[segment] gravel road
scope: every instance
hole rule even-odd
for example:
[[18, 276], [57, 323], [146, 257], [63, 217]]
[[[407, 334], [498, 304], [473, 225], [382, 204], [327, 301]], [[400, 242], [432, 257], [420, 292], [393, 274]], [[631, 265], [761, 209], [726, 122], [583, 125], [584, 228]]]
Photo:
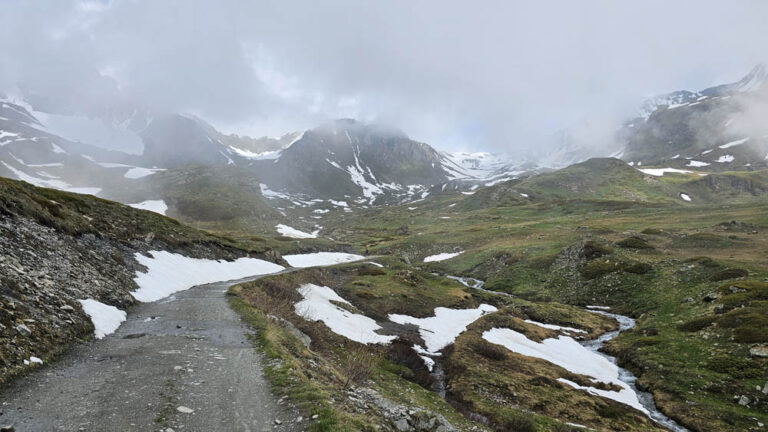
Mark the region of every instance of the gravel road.
[[272, 395], [262, 373], [262, 359], [247, 337], [250, 330], [229, 307], [224, 293], [233, 281], [198, 286], [154, 303], [141, 304], [131, 309], [127, 320], [117, 332], [101, 340], [80, 344], [53, 363], [15, 380], [0, 392], [0, 426], [13, 425], [17, 431], [144, 431], [196, 431], [302, 431], [307, 421], [297, 422], [299, 415]]

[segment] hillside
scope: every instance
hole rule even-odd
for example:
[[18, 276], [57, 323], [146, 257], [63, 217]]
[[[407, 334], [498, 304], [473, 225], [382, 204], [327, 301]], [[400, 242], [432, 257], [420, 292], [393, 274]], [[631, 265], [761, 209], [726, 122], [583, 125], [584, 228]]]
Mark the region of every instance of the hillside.
[[[758, 329], [764, 321], [764, 282], [768, 272], [763, 259], [767, 226], [763, 172], [747, 173], [649, 175], [616, 160], [592, 160], [560, 171], [478, 190], [472, 195], [458, 193], [429, 197], [425, 201], [346, 215], [342, 221], [326, 222], [328, 233], [377, 254], [393, 255], [426, 273], [474, 278], [484, 281], [483, 289], [513, 295], [511, 302], [526, 300], [542, 307], [563, 304], [585, 307], [591, 305], [636, 319], [636, 329], [623, 332], [605, 348], [638, 377], [638, 388], [650, 390], [661, 411], [688, 429], [715, 431], [752, 430], [756, 420], [765, 424], [766, 338]], [[587, 413], [596, 406], [581, 403], [578, 422], [559, 411], [557, 375], [549, 375], [531, 364], [532, 350], [522, 358], [484, 348], [479, 337], [492, 326], [524, 331], [512, 324], [476, 322], [447, 352], [446, 383], [468, 412], [496, 419], [516, 419], [521, 410], [504, 412], [495, 400], [515, 401], [513, 406], [602, 430], [616, 430], [590, 421]], [[344, 297], [362, 310], [367, 302], [388, 299], [366, 285], [359, 287], [367, 292]], [[574, 318], [548, 313], [527, 319], [583, 329]], [[470, 291], [473, 299], [498, 298], [484, 291]], [[600, 410], [602, 420], [628, 418]], [[420, 289], [411, 300], [416, 303], [426, 293]], [[690, 193], [691, 202], [681, 198], [681, 190]], [[533, 402], [541, 394], [549, 395], [540, 404]], [[562, 181], [575, 186], [562, 192]], [[404, 306], [401, 313], [420, 315]], [[400, 272], [401, 281], [413, 277]]]
[[674, 170], [633, 167], [618, 159], [608, 158], [596, 158], [552, 172], [542, 174], [519, 180], [511, 181], [478, 190], [461, 203], [461, 208], [467, 209], [566, 201], [602, 203], [606, 206], [656, 206], [664, 204], [686, 205], [706, 203], [729, 203], [758, 202], [765, 199], [767, 171], [710, 173], [690, 170]]
[[25, 183], [0, 178], [0, 247], [3, 251], [0, 261], [0, 311], [0, 382], [25, 369], [24, 362], [34, 356], [49, 361], [74, 341], [84, 339], [95, 331], [79, 300], [89, 299], [124, 310], [136, 301], [129, 292], [136, 290], [135, 272], [143, 268], [134, 256], [153, 250], [169, 251], [197, 258], [229, 259], [249, 255], [278, 261], [280, 256], [257, 242], [236, 244], [185, 226], [175, 220], [147, 211], [139, 210], [94, 197], [35, 187]]

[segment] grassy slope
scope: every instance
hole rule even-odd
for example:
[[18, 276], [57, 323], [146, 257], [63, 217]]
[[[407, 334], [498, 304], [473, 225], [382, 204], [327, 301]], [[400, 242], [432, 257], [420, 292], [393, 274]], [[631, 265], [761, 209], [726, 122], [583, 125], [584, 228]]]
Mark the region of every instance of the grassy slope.
[[[641, 175], [641, 191], [634, 182], [631, 193], [624, 190], [601, 191], [610, 181], [584, 180], [591, 192], [582, 200], [577, 193], [567, 200], [548, 194], [552, 183], [533, 179], [527, 183], [538, 186], [521, 189], [524, 182], [505, 184], [501, 198], [479, 193], [474, 196], [440, 196], [420, 203], [401, 206], [350, 216], [338, 222], [337, 236], [376, 253], [394, 253], [418, 264], [424, 256], [456, 250], [466, 251], [456, 258], [427, 266], [435, 271], [479, 277], [488, 281], [488, 287], [534, 300], [556, 300], [577, 305], [606, 304], [621, 312], [638, 318], [638, 331], [622, 334], [609, 348], [640, 376], [640, 384], [652, 389], [663, 410], [695, 430], [746, 430], [759, 422], [768, 423], [765, 401], [753, 402], [765, 398], [757, 389], [768, 379], [766, 359], [748, 356], [751, 345], [768, 342], [758, 331], [761, 321], [757, 317], [766, 315], [765, 302], [759, 298], [739, 303], [748, 306], [750, 313], [728, 320], [729, 328], [719, 324], [692, 332], [679, 329], [682, 324], [697, 317], [715, 315], [719, 302], [707, 303], [701, 300], [729, 280], [717, 281], [721, 271], [735, 268], [748, 270], [750, 279], [759, 280], [768, 277], [768, 233], [768, 204], [758, 196], [726, 190], [709, 190], [703, 204], [682, 202], [677, 195], [686, 183], [700, 184], [690, 176], [668, 176], [646, 180]], [[590, 260], [569, 256], [573, 244], [594, 240], [609, 249], [608, 255]], [[651, 248], [637, 249], [618, 246], [619, 242], [633, 236], [643, 239]], [[636, 201], [599, 200], [599, 196], [620, 197], [626, 195], [653, 197]], [[722, 361], [744, 366], [753, 372], [738, 375]], [[733, 339], [739, 327], [742, 334], [757, 334], [748, 342]], [[749, 407], [739, 405], [734, 396], [746, 395], [753, 401]], [[518, 190], [531, 196], [524, 199], [502, 197]], [[650, 271], [637, 275], [638, 263], [650, 265]], [[623, 179], [617, 179], [615, 188], [622, 189], [628, 185]], [[743, 175], [758, 177], [765, 173]], [[671, 191], [664, 197], [659, 191]]]
[[[372, 430], [376, 423], [389, 430], [390, 426], [374, 413], [361, 413], [348, 399], [346, 384], [348, 354], [363, 348], [373, 366], [368, 377], [353, 385], [373, 388], [393, 402], [441, 413], [463, 430], [473, 427], [453, 409], [476, 419], [486, 419], [484, 423], [496, 430], [537, 431], [564, 431], [573, 429], [562, 422], [568, 421], [588, 425], [596, 430], [655, 430], [643, 416], [617, 403], [594, 398], [583, 392], [575, 392], [556, 382], [556, 377], [566, 377], [587, 385], [588, 380], [542, 361], [534, 361], [509, 353], [500, 358], [492, 358], [480, 347], [482, 330], [495, 326], [509, 326], [525, 333], [535, 340], [556, 336], [553, 332], [522, 322], [524, 318], [576, 326], [588, 331], [591, 338], [614, 328], [614, 324], [600, 316], [586, 312], [579, 308], [556, 303], [543, 303], [505, 297], [467, 288], [451, 280], [415, 268], [393, 258], [378, 258], [386, 267], [383, 271], [364, 264], [350, 264], [321, 270], [314, 269], [274, 276], [234, 288], [232, 302], [241, 314], [259, 328], [259, 344], [271, 360], [267, 373], [277, 390], [290, 396], [308, 415], [319, 414], [315, 430]], [[448, 394], [447, 403], [419, 384], [419, 371], [410, 369], [389, 347], [360, 345], [330, 332], [322, 323], [308, 322], [295, 314], [293, 304], [299, 299], [296, 289], [303, 283], [314, 283], [334, 287], [339, 294], [352, 303], [352, 311], [383, 320], [390, 313], [403, 313], [429, 317], [436, 306], [475, 307], [482, 302], [493, 303], [501, 310], [479, 321], [460, 337], [455, 348], [446, 350], [444, 363], [447, 373]], [[267, 318], [268, 314], [288, 320], [313, 340], [308, 350], [283, 326]], [[385, 331], [415, 343], [422, 343], [413, 329], [388, 326]]]
[[[0, 212], [11, 215], [27, 217], [61, 232], [72, 235], [92, 234], [109, 237], [121, 242], [143, 241], [151, 232], [156, 240], [172, 245], [210, 244], [236, 250], [238, 246], [227, 241], [181, 224], [176, 220], [151, 212], [139, 210], [110, 201], [87, 195], [74, 194], [51, 189], [34, 187], [24, 182], [0, 178]], [[256, 244], [250, 244], [250, 250], [254, 252], [264, 252], [264, 248]]]
[[[327, 269], [310, 269], [274, 276], [234, 287], [230, 292], [234, 308], [259, 330], [257, 343], [269, 358], [266, 371], [275, 391], [288, 395], [307, 416], [319, 416], [311, 425], [310, 430], [325, 431], [349, 430], [353, 431], [393, 430], [393, 426], [383, 421], [381, 416], [350, 402], [350, 392], [356, 387], [370, 387], [393, 403], [422, 409], [441, 414], [462, 431], [476, 426], [456, 412], [433, 392], [413, 382], [413, 371], [391, 360], [386, 347], [375, 345], [361, 345], [333, 333], [321, 323], [306, 321], [295, 314], [292, 304], [300, 298], [296, 290], [302, 283], [312, 283], [330, 286], [343, 286], [352, 291], [366, 285], [375, 290], [380, 283], [383, 289], [395, 289], [403, 283], [397, 274], [407, 266], [392, 260], [378, 260], [391, 266], [386, 275], [371, 276], [359, 275], [360, 264], [342, 265]], [[430, 296], [462, 302], [468, 296], [457, 283], [444, 284], [433, 277], [428, 289]], [[370, 312], [379, 305], [376, 301], [365, 295], [346, 294], [359, 311]], [[309, 350], [283, 325], [271, 317], [276, 317], [290, 321], [302, 332], [310, 336], [312, 343]], [[368, 366], [361, 376], [353, 377], [354, 357], [361, 358]], [[401, 305], [410, 304], [414, 297], [394, 295]], [[417, 303], [426, 303], [425, 298]], [[431, 275], [420, 275], [425, 278]]]

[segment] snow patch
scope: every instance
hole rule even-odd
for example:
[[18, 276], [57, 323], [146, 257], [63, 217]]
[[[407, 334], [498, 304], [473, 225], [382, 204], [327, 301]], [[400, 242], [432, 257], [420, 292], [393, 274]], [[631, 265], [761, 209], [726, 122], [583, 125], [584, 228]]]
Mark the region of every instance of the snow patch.
[[319, 231], [319, 229], [311, 233], [307, 233], [283, 224], [277, 224], [276, 227], [278, 233], [286, 237], [301, 239], [316, 238]]
[[164, 171], [164, 169], [151, 169], [139, 167], [133, 167], [127, 171], [124, 175], [125, 178], [132, 179], [138, 179], [155, 173], [159, 171]]
[[142, 202], [131, 204], [127, 204], [131, 207], [139, 209], [151, 211], [165, 216], [168, 209], [168, 207], [164, 201], [165, 200], [147, 200]]
[[716, 161], [716, 162], [721, 163], [729, 163], [733, 161], [735, 159], [733, 155], [722, 155], [724, 156], [720, 156]]
[[688, 195], [684, 193], [680, 193], [680, 197], [684, 200], [689, 202], [691, 201], [691, 197]]
[[382, 328], [372, 319], [364, 315], [356, 314], [336, 305], [331, 301], [352, 305], [329, 287], [306, 284], [297, 289], [304, 298], [293, 306], [297, 314], [308, 320], [315, 321], [322, 321], [331, 331], [354, 341], [365, 344], [372, 343], [386, 344], [393, 340], [396, 336], [381, 335], [375, 332]]
[[[541, 343], [529, 339], [523, 334], [507, 328], [494, 328], [483, 333], [482, 337], [489, 342], [503, 346], [511, 351], [522, 355], [541, 359], [561, 367], [573, 373], [591, 377], [594, 383], [602, 382], [620, 387], [620, 391], [606, 391], [591, 387], [580, 386], [576, 387], [594, 394], [611, 399], [630, 406], [648, 415], [649, 413], [642, 405], [629, 385], [620, 380], [618, 367], [606, 358], [589, 350], [570, 337], [566, 336], [560, 336], [556, 339], [552, 338], [544, 339]], [[575, 386], [573, 382], [565, 382], [569, 385]]]
[[648, 175], [657, 176], [662, 176], [666, 173], [673, 173], [688, 174], [693, 172], [691, 171], [672, 168], [647, 168], [643, 169], [637, 169], [641, 172]]
[[423, 262], [435, 262], [447, 260], [455, 257], [465, 252], [463, 251], [459, 252], [453, 253], [444, 253], [428, 256], [423, 259]]
[[293, 255], [284, 255], [283, 257], [292, 267], [303, 268], [318, 266], [326, 266], [356, 261], [366, 258], [362, 256], [353, 254], [336, 252], [318, 252], [314, 253]]
[[700, 161], [692, 160], [685, 166], [694, 167], [703, 167], [708, 166], [711, 164], [709, 163]]
[[550, 324], [542, 323], [526, 319], [528, 320], [523, 320], [527, 323], [552, 330], [561, 331], [581, 333], [588, 333], [583, 330], [570, 327], [567, 327]]
[[91, 187], [75, 187], [63, 181], [55, 179], [53, 176], [48, 176], [53, 179], [47, 180], [32, 176], [7, 164], [6, 162], [0, 161], [4, 166], [14, 173], [18, 179], [29, 183], [35, 186], [42, 187], [51, 188], [74, 193], [97, 195], [101, 190], [101, 188]]
[[477, 309], [452, 309], [441, 307], [435, 308], [435, 316], [427, 318], [417, 318], [406, 315], [390, 314], [389, 319], [395, 323], [404, 324], [412, 324], [419, 327], [419, 332], [426, 345], [426, 351], [430, 354], [434, 355], [440, 350], [454, 342], [459, 335], [466, 330], [466, 327], [487, 313], [496, 312], [497, 308], [487, 304], [481, 304]]
[[77, 301], [81, 303], [85, 313], [89, 316], [94, 326], [94, 334], [97, 339], [101, 339], [107, 335], [113, 333], [120, 326], [122, 322], [126, 321], [127, 316], [126, 312], [119, 309], [113, 306], [102, 303], [93, 299], [82, 299]]
[[146, 272], [137, 272], [134, 280], [139, 287], [137, 291], [130, 293], [138, 300], [144, 302], [156, 301], [174, 293], [185, 290], [197, 285], [243, 278], [250, 276], [267, 274], [281, 271], [285, 267], [266, 261], [253, 258], [240, 258], [234, 261], [216, 260], [192, 258], [165, 251], [150, 251], [151, 257], [136, 253], [135, 258], [139, 263], [147, 268]]
[[729, 142], [723, 145], [719, 146], [719, 148], [724, 149], [725, 149], [739, 145], [743, 144], [750, 140], [750, 138], [749, 137]]

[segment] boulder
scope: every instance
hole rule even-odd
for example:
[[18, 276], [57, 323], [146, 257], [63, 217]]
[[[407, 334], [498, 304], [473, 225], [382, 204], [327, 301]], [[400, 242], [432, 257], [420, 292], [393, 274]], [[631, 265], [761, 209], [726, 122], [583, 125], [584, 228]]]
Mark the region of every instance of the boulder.
[[750, 355], [757, 357], [759, 357], [768, 358], [768, 346], [763, 345], [761, 346], [755, 346], [750, 348]]

